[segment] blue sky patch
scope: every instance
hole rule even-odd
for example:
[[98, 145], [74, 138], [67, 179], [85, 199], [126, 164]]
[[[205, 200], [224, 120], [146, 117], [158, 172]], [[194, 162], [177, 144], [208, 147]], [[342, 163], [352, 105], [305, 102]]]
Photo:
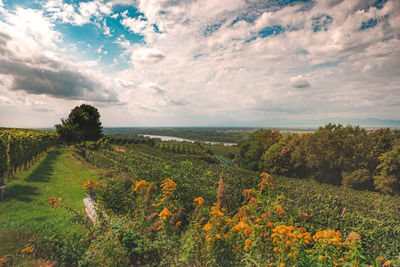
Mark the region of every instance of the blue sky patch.
[[313, 32], [326, 31], [328, 30], [328, 26], [333, 22], [333, 18], [330, 16], [326, 14], [323, 14], [323, 15], [316, 17], [312, 18], [312, 24]]
[[335, 67], [339, 65], [340, 63], [340, 61], [332, 61], [328, 62], [325, 62], [320, 64], [316, 64], [311, 66], [312, 70], [314, 70], [324, 68]]
[[144, 14], [137, 9], [137, 8], [133, 6], [121, 5], [114, 5], [112, 9], [114, 13], [120, 13], [127, 12], [127, 16], [134, 18], [139, 17], [140, 15], [144, 16]]
[[209, 36], [214, 32], [218, 30], [226, 20], [225, 19], [223, 20], [219, 23], [208, 25], [207, 25], [205, 30], [204, 32], [204, 36]]
[[263, 38], [265, 38], [272, 35], [277, 35], [285, 31], [285, 29], [281, 26], [279, 25], [275, 25], [271, 27], [267, 27], [263, 29], [259, 32], [259, 35]]
[[362, 22], [362, 24], [360, 28], [361, 31], [363, 31], [369, 28], [373, 28], [374, 27], [378, 24], [378, 20], [374, 18], [369, 19], [367, 22]]
[[18, 6], [20, 6], [26, 8], [38, 9], [41, 8], [41, 4], [36, 1], [17, 0], [3, 0], [4, 7], [7, 9], [14, 9]]
[[311, 53], [307, 50], [305, 49], [297, 49], [296, 52], [296, 54], [304, 55], [309, 54]]

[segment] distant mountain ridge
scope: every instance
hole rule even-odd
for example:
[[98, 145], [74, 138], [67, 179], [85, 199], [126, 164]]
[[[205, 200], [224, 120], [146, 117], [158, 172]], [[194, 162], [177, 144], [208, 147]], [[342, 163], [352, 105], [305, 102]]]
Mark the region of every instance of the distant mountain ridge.
[[364, 119], [356, 118], [345, 118], [338, 117], [334, 118], [326, 118], [313, 120], [311, 119], [304, 120], [288, 119], [274, 118], [262, 120], [248, 121], [227, 121], [219, 123], [212, 127], [263, 127], [270, 128], [275, 127], [290, 128], [294, 127], [301, 128], [314, 128], [325, 125], [331, 123], [346, 125], [350, 124], [353, 125], [359, 125], [360, 127], [371, 128], [389, 127], [392, 128], [400, 128], [400, 120], [385, 120], [374, 118], [368, 118]]

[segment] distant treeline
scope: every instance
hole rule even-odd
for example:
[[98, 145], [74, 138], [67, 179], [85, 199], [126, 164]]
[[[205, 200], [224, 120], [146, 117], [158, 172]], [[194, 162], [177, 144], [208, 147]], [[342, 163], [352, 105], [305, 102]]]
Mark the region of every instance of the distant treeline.
[[103, 130], [105, 135], [109, 136], [126, 138], [130, 137], [131, 138], [136, 137], [140, 134], [159, 135], [166, 136], [170, 136], [182, 138], [197, 141], [225, 142], [232, 143], [237, 143], [248, 137], [248, 136], [253, 130], [249, 128], [230, 129], [224, 128], [105, 128]]
[[312, 133], [300, 134], [291, 134], [284, 136], [277, 130], [259, 130], [250, 135], [248, 139], [239, 144], [240, 151], [238, 159], [240, 166], [248, 169], [265, 171], [270, 173], [292, 177], [303, 178], [311, 178], [320, 182], [344, 186], [362, 190], [375, 190], [385, 193], [400, 193], [400, 130], [392, 131], [388, 128], [377, 129], [371, 132], [357, 126], [345, 126], [333, 124], [328, 124]]

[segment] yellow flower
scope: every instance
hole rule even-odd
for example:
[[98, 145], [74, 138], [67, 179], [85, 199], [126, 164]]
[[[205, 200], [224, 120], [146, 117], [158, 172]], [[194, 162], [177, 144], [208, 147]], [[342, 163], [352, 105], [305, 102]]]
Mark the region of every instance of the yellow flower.
[[147, 185], [148, 183], [147, 181], [143, 180], [136, 182], [135, 187], [133, 191], [136, 192]]
[[20, 251], [23, 253], [32, 253], [33, 251], [32, 246], [28, 246]]
[[238, 231], [240, 231], [248, 228], [249, 227], [247, 223], [243, 221], [240, 221], [238, 224], [233, 227], [231, 231], [233, 232]]
[[205, 201], [202, 197], [198, 197], [194, 199], [194, 204], [198, 203], [196, 204], [201, 205], [202, 205], [206, 202]]
[[172, 195], [175, 190], [176, 190], [177, 184], [172, 181], [172, 180], [168, 178], [164, 180], [163, 181], [161, 185], [163, 194], [163, 196], [169, 195]]
[[96, 183], [90, 180], [87, 180], [82, 187], [82, 188], [86, 190], [90, 189], [88, 190], [92, 189], [94, 190], [101, 186], [102, 185], [98, 182], [96, 182]]
[[319, 255], [318, 258], [320, 261], [323, 261], [324, 257], [321, 255]]
[[246, 239], [245, 242], [245, 248], [244, 248], [247, 253], [247, 251], [252, 242], [252, 240], [248, 239]]
[[165, 206], [163, 210], [159, 215], [159, 216], [161, 220], [165, 220], [168, 218], [166, 217], [171, 217], [172, 215], [172, 214]]
[[176, 224], [176, 226], [180, 226], [182, 222], [180, 221], [179, 220]]
[[207, 232], [211, 230], [212, 228], [212, 226], [210, 222], [206, 222], [208, 223], [205, 225], [204, 224], [203, 230]]

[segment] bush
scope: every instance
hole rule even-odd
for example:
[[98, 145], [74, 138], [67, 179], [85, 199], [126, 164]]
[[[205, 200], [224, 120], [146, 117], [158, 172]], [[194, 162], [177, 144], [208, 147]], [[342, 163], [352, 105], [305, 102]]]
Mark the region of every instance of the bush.
[[374, 188], [374, 182], [372, 177], [370, 173], [367, 169], [361, 169], [351, 172], [343, 172], [342, 175], [343, 176], [342, 185], [346, 187], [352, 188], [358, 190], [373, 190]]

